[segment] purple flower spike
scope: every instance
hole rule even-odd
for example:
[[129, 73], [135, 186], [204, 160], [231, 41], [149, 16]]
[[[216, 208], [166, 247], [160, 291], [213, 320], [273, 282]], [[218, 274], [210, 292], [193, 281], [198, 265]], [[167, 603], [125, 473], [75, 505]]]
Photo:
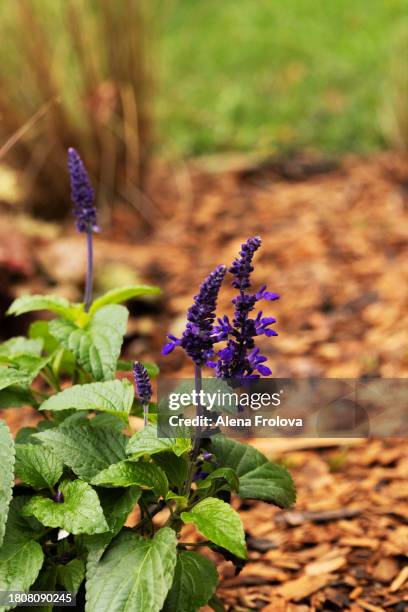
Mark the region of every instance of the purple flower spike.
[[133, 373], [136, 389], [139, 396], [140, 400], [143, 404], [148, 404], [151, 398], [153, 393], [150, 381], [149, 376], [146, 369], [141, 362], [134, 362], [133, 369]]
[[261, 245], [261, 241], [260, 237], [254, 237], [249, 239], [244, 243], [242, 244], [240, 253], [238, 258], [235, 259], [230, 269], [229, 270], [234, 276], [233, 286], [238, 289], [244, 290], [250, 287], [250, 275], [253, 270], [252, 261], [255, 252]]
[[97, 223], [97, 217], [96, 210], [94, 206], [94, 192], [84, 165], [77, 151], [73, 148], [68, 148], [68, 167], [70, 176], [71, 190], [71, 197], [74, 204], [74, 214], [76, 218], [76, 227], [79, 232], [90, 233], [99, 231]]
[[241, 247], [239, 257], [235, 259], [229, 271], [234, 275], [233, 286], [239, 290], [238, 294], [232, 301], [234, 308], [234, 315], [231, 323], [227, 316], [218, 319], [218, 324], [214, 328], [215, 338], [219, 341], [227, 340], [225, 347], [217, 352], [218, 361], [208, 361], [207, 365], [215, 368], [217, 377], [225, 379], [234, 379], [242, 383], [247, 379], [257, 379], [260, 375], [268, 376], [273, 372], [264, 364], [267, 360], [266, 356], [260, 355], [260, 350], [255, 345], [255, 337], [262, 335], [269, 337], [276, 336], [277, 332], [269, 327], [277, 321], [272, 317], [264, 317], [262, 311], [258, 312], [254, 319], [250, 315], [260, 299], [275, 300], [279, 298], [278, 294], [267, 291], [265, 285], [255, 294], [246, 291], [250, 286], [250, 275], [253, 270], [252, 260], [255, 252], [261, 245], [261, 240], [258, 236], [247, 240]]
[[214, 324], [216, 304], [219, 291], [226, 272], [226, 266], [218, 266], [205, 280], [200, 287], [199, 293], [194, 298], [194, 303], [188, 311], [187, 316], [188, 322], [181, 338], [169, 335], [170, 342], [163, 347], [162, 353], [165, 355], [169, 354], [177, 346], [181, 346], [186, 352], [197, 366], [204, 365], [213, 354], [213, 348], [214, 342], [218, 341], [217, 337], [214, 333]]

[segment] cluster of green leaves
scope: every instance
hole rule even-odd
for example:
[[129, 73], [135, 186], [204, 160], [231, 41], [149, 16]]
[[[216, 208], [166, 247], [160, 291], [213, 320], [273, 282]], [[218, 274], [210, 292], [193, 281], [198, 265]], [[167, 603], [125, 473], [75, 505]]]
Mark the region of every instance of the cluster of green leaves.
[[[50, 590], [63, 589], [76, 592], [79, 602], [88, 612], [159, 611], [193, 612], [208, 603], [218, 610], [221, 606], [215, 596], [218, 574], [212, 561], [197, 552], [195, 544], [183, 542], [180, 533], [182, 525], [192, 523], [203, 536], [206, 545], [241, 567], [246, 558], [245, 534], [239, 516], [229, 503], [232, 491], [244, 498], [264, 500], [285, 508], [294, 502], [295, 492], [291, 477], [283, 467], [270, 462], [254, 448], [218, 435], [206, 443], [209, 454], [195, 455], [190, 438], [166, 439], [158, 438], [154, 414], [148, 426], [132, 435], [128, 416], [140, 414], [141, 407], [134, 397], [133, 386], [126, 377], [115, 378], [117, 371], [131, 369], [131, 364], [119, 359], [128, 316], [128, 310], [118, 303], [135, 296], [149, 295], [159, 292], [154, 287], [138, 286], [114, 290], [95, 300], [88, 313], [83, 307], [52, 296], [29, 296], [16, 299], [8, 313], [16, 315], [37, 310], [50, 310], [58, 318], [32, 323], [27, 337], [14, 338], [0, 345], [0, 408], [31, 405], [41, 417], [36, 427], [23, 427], [13, 440], [5, 423], [0, 423], [0, 590]], [[197, 460], [208, 475], [192, 486]], [[150, 376], [156, 376], [159, 370], [153, 364], [145, 364]], [[135, 517], [131, 527], [126, 526], [130, 513]], [[154, 521], [154, 516], [164, 510], [160, 520]]]

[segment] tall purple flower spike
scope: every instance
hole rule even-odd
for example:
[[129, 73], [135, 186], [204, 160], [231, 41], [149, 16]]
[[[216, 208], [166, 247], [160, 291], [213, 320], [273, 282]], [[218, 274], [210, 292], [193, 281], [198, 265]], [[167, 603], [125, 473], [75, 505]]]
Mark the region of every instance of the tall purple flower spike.
[[88, 233], [100, 231], [97, 224], [97, 217], [96, 210], [94, 206], [94, 192], [84, 165], [77, 151], [73, 148], [68, 148], [68, 167], [70, 176], [71, 190], [71, 196], [74, 206], [74, 214], [76, 218], [76, 227], [79, 232]]
[[92, 301], [93, 275], [93, 232], [99, 231], [96, 210], [94, 206], [94, 192], [84, 165], [80, 157], [75, 149], [69, 147], [68, 152], [68, 167], [70, 176], [71, 190], [71, 197], [74, 204], [74, 214], [76, 218], [76, 226], [78, 231], [82, 233], [86, 233], [87, 253], [87, 268], [84, 298], [85, 311], [88, 312]]
[[214, 353], [213, 344], [217, 339], [214, 335], [213, 331], [213, 326], [215, 318], [215, 312], [218, 294], [226, 272], [226, 266], [218, 266], [205, 280], [200, 287], [199, 293], [194, 298], [194, 303], [187, 312], [187, 324], [181, 338], [169, 335], [170, 342], [163, 347], [162, 353], [166, 355], [172, 352], [176, 346], [181, 346], [186, 352], [197, 366], [203, 366]]
[[239, 257], [235, 259], [229, 271], [234, 277], [232, 283], [235, 288], [239, 289], [239, 294], [231, 301], [234, 305], [234, 315], [231, 323], [227, 316], [218, 319], [218, 325], [213, 328], [218, 341], [227, 340], [226, 346], [217, 353], [219, 360], [207, 362], [210, 366], [215, 368], [217, 377], [225, 379], [236, 379], [240, 381], [259, 378], [260, 375], [269, 376], [272, 372], [265, 364], [267, 358], [260, 353], [260, 349], [256, 347], [254, 338], [261, 335], [270, 337], [279, 335], [269, 326], [277, 321], [272, 317], [263, 317], [262, 311], [258, 312], [255, 318], [251, 318], [250, 314], [254, 309], [257, 302], [262, 299], [269, 300], [275, 300], [279, 298], [278, 294], [267, 291], [265, 285], [255, 294], [246, 291], [250, 286], [250, 275], [253, 270], [252, 260], [255, 252], [261, 245], [261, 240], [258, 236], [249, 239], [242, 245]]

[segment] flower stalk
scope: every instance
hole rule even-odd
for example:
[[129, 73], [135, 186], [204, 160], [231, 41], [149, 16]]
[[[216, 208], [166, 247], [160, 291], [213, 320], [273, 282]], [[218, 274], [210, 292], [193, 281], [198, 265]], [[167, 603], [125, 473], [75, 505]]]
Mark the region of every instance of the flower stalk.
[[79, 233], [86, 233], [87, 255], [87, 268], [84, 295], [84, 310], [88, 312], [92, 302], [93, 280], [93, 233], [99, 231], [96, 209], [94, 205], [94, 192], [84, 165], [79, 155], [75, 149], [69, 147], [68, 152], [68, 167], [70, 176], [71, 190], [71, 198], [74, 205], [74, 215], [76, 218], [76, 227]]

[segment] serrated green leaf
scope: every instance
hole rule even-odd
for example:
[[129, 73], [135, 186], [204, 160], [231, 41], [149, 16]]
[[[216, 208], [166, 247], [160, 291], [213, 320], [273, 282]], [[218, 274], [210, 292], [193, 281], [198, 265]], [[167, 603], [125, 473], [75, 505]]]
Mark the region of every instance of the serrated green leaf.
[[223, 482], [227, 484], [229, 489], [234, 491], [239, 492], [239, 481], [238, 477], [236, 473], [232, 468], [223, 467], [217, 469], [212, 472], [203, 480], [198, 483], [198, 488], [202, 489], [208, 488], [214, 481], [218, 481]]
[[128, 438], [116, 430], [102, 427], [93, 427], [91, 423], [82, 425], [68, 426], [62, 425], [55, 429], [51, 429], [35, 434], [35, 438], [51, 448], [76, 475], [85, 480], [90, 480], [98, 473], [113, 464], [125, 459], [125, 447]]
[[[26, 521], [20, 514], [21, 506], [27, 501], [27, 497], [18, 497], [11, 502], [3, 545], [0, 549], [0, 591], [10, 590], [15, 591], [28, 591], [30, 587], [35, 581], [42, 566], [44, 556], [41, 546], [32, 538], [41, 536], [43, 532], [35, 529], [38, 521]], [[0, 607], [0, 611], [7, 610], [11, 607]]]
[[18, 370], [14, 368], [6, 367], [0, 367], [0, 390], [4, 389], [13, 385], [22, 385], [27, 386], [30, 382], [29, 376], [25, 373]]
[[168, 528], [161, 528], [152, 539], [147, 540], [132, 532], [123, 532], [111, 545], [98, 564], [87, 585], [87, 612], [123, 612], [127, 610], [134, 612], [159, 612], [162, 608], [164, 602], [172, 583], [176, 559], [176, 550], [177, 542], [175, 532]]
[[110, 380], [114, 378], [117, 362], [119, 357], [124, 335], [126, 331], [128, 312], [125, 307], [118, 305], [109, 305], [103, 307], [95, 313], [93, 317], [85, 327], [79, 327], [72, 322], [61, 319], [54, 320], [49, 323], [50, 332], [61, 344], [65, 348], [73, 353], [80, 364], [88, 372], [97, 380]]
[[24, 483], [29, 485], [36, 489], [51, 488], [60, 478], [63, 471], [63, 463], [61, 459], [48, 448], [37, 444], [16, 444], [16, 466], [15, 468], [16, 474]]
[[244, 530], [238, 513], [229, 505], [221, 500], [216, 498], [208, 497], [197, 504], [188, 512], [181, 513], [181, 518], [184, 523], [193, 523], [203, 535], [216, 544], [225, 548], [240, 558], [247, 558], [246, 550]]
[[218, 574], [213, 562], [207, 558], [195, 552], [189, 551], [182, 551], [178, 555], [174, 576], [173, 583], [167, 597], [163, 608], [163, 612], [195, 612], [205, 605], [213, 594], [216, 588], [218, 581]]
[[25, 313], [42, 310], [46, 310], [68, 319], [74, 320], [83, 310], [83, 306], [79, 304], [71, 305], [68, 300], [62, 297], [51, 295], [27, 295], [16, 298], [7, 311], [6, 315], [13, 315], [17, 316]]
[[126, 379], [112, 381], [92, 383], [84, 385], [75, 385], [64, 390], [49, 398], [40, 406], [40, 410], [58, 411], [70, 409], [81, 410], [95, 410], [114, 414], [123, 418], [127, 419], [132, 406], [134, 395], [133, 385]]
[[233, 468], [239, 476], [239, 496], [244, 499], [258, 499], [271, 502], [283, 508], [293, 505], [296, 499], [295, 487], [289, 472], [282, 466], [271, 462], [261, 453], [253, 447], [221, 436], [215, 436], [212, 440], [212, 449], [219, 464]]
[[118, 487], [139, 486], [143, 489], [152, 489], [157, 495], [165, 497], [168, 490], [168, 481], [166, 475], [163, 470], [154, 464], [141, 461], [137, 462], [127, 461], [123, 461], [110, 466], [99, 473], [92, 479], [91, 483], [100, 486], [114, 486]]
[[0, 548], [3, 542], [8, 513], [12, 495], [12, 489], [14, 482], [14, 465], [15, 453], [13, 440], [10, 432], [5, 422], [0, 419], [0, 507]]
[[73, 559], [65, 565], [59, 565], [57, 569], [57, 582], [69, 592], [77, 593], [78, 590], [85, 577], [85, 562], [81, 559]]
[[191, 449], [191, 440], [188, 438], [179, 438], [175, 439], [165, 438], [159, 438], [157, 435], [157, 430], [156, 426], [147, 426], [132, 436], [129, 441], [127, 447], [127, 454], [132, 456], [132, 458], [137, 458], [147, 454], [152, 455], [158, 453], [170, 451], [179, 456]]
[[157, 287], [146, 285], [131, 285], [127, 286], [115, 288], [107, 292], [94, 300], [89, 311], [91, 315], [93, 314], [102, 307], [109, 304], [119, 304], [136, 297], [157, 295], [161, 293], [161, 290]]
[[[27, 592], [36, 579], [43, 563], [44, 555], [41, 546], [33, 540], [29, 540], [20, 543], [19, 547], [13, 548], [5, 546], [0, 550], [0, 591], [20, 591]], [[11, 609], [13, 606], [0, 607], [0, 611]]]
[[90, 534], [106, 532], [109, 528], [105, 518], [97, 494], [91, 486], [80, 480], [65, 481], [58, 487], [64, 499], [62, 503], [53, 501], [52, 499], [40, 496], [33, 497], [23, 508], [22, 515], [27, 516], [32, 515], [47, 527], [60, 528], [74, 534], [85, 533]]
[[43, 343], [42, 339], [29, 339], [23, 336], [18, 336], [10, 339], [0, 344], [0, 355], [3, 356], [32, 355], [40, 355], [43, 347]]
[[51, 356], [42, 357], [34, 355], [18, 355], [10, 358], [10, 365], [18, 369], [21, 373], [26, 375], [30, 384], [34, 380], [45, 366], [50, 362]]

